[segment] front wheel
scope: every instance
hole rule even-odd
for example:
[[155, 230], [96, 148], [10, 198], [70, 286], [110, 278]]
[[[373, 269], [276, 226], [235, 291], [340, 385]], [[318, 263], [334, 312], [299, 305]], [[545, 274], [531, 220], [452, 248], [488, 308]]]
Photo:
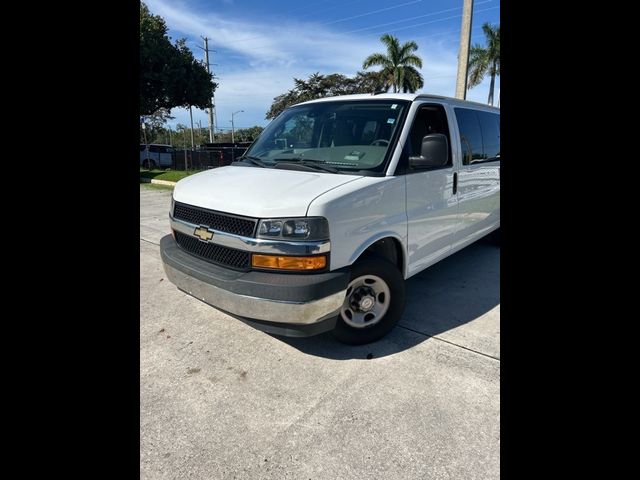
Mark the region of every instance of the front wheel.
[[354, 345], [370, 343], [383, 337], [393, 329], [399, 320], [403, 312], [405, 303], [405, 293], [404, 280], [400, 272], [395, 265], [384, 259], [376, 257], [367, 257], [353, 265], [344, 303], [341, 309], [333, 334], [341, 342]]

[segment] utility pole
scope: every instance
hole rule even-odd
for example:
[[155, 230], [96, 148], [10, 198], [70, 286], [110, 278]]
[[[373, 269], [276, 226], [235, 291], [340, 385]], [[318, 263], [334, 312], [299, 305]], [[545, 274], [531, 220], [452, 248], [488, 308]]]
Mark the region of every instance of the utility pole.
[[235, 147], [234, 128], [234, 116], [235, 114], [244, 112], [245, 111], [241, 110], [232, 113], [232, 117], [231, 121], [232, 125], [232, 156], [234, 162], [235, 160]]
[[148, 164], [148, 169], [151, 170], [151, 164], [149, 160], [149, 147], [147, 139], [146, 130], [146, 125], [144, 122], [144, 117], [141, 122], [141, 125], [143, 132], [145, 144], [146, 158], [146, 160]]
[[241, 110], [232, 113], [232, 117], [231, 121], [232, 125], [232, 143], [235, 144], [234, 133], [234, 115], [243, 112], [243, 110]]
[[192, 107], [190, 104], [189, 109], [190, 113], [191, 129], [191, 146], [192, 152], [195, 148], [194, 139], [193, 124]]
[[[212, 98], [210, 106], [207, 110], [208, 110], [209, 125], [209, 134], [210, 142], [213, 143], [214, 141], [214, 127], [213, 118], [214, 98], [214, 94], [212, 91]], [[204, 41], [205, 60], [207, 71], [210, 75], [209, 51], [208, 46], [208, 37], [201, 37]]]
[[185, 161], [185, 171], [189, 170], [188, 169], [187, 157], [186, 142], [186, 134], [185, 130], [187, 130], [183, 127], [182, 131], [183, 137], [183, 146]]
[[467, 79], [468, 61], [471, 37], [471, 29], [473, 9], [473, 0], [464, 0], [462, 19], [462, 25], [460, 41], [460, 46], [458, 60], [458, 66], [456, 88], [456, 92], [455, 97], [459, 99], [466, 99], [467, 85]]
[[202, 137], [202, 129], [201, 120], [197, 120], [198, 129], [198, 133], [197, 137], [199, 143], [200, 142]]

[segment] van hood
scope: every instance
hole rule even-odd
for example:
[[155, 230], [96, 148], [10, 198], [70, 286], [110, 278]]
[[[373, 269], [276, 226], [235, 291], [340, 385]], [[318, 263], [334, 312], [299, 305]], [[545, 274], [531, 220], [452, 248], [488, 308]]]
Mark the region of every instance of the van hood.
[[205, 171], [185, 178], [177, 182], [173, 194], [175, 201], [223, 212], [252, 217], [262, 218], [296, 216], [305, 216], [309, 205], [316, 197], [339, 186], [363, 178], [362, 176], [253, 167], [226, 166]]

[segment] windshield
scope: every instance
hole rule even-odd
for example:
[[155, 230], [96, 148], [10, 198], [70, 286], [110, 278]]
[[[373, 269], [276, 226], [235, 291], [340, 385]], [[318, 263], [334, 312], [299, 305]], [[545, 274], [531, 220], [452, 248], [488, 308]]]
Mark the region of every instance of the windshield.
[[388, 151], [394, 139], [394, 134], [400, 127], [403, 117], [403, 113], [409, 102], [397, 100], [372, 100], [361, 101], [332, 101], [316, 103], [288, 108], [268, 125], [244, 156], [254, 158], [253, 166], [260, 166], [280, 168], [288, 168], [297, 163], [312, 168], [315, 163], [317, 169], [324, 165], [322, 171], [352, 173], [359, 170], [382, 172], [385, 167]]

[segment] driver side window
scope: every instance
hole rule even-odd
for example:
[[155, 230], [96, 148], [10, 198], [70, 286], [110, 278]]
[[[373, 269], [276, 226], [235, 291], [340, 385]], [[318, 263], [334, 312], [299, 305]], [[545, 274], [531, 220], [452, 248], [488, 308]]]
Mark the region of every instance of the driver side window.
[[448, 167], [452, 167], [451, 143], [446, 113], [443, 106], [439, 105], [423, 105], [416, 114], [411, 130], [397, 169], [398, 174], [407, 173], [413, 173], [408, 168], [408, 156], [420, 156], [422, 143], [424, 136], [435, 133], [446, 135], [449, 144]]
[[[419, 156], [421, 150], [422, 140], [424, 136], [435, 133], [439, 133], [445, 135], [449, 141], [449, 132], [446, 114], [443, 107], [439, 105], [430, 105], [422, 107], [417, 113], [410, 133], [410, 156]], [[451, 165], [451, 155], [449, 155], [449, 162]]]

